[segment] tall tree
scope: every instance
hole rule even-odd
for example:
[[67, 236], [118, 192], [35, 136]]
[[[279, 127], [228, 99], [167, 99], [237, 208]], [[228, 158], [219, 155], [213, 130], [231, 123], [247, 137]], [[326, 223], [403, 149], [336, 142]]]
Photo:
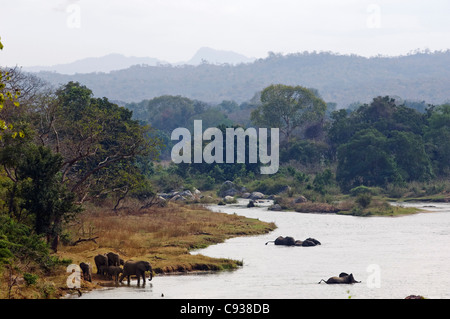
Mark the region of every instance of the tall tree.
[[[60, 183], [60, 173], [63, 163], [61, 155], [55, 154], [48, 148], [21, 141], [18, 143], [11, 143], [0, 150], [0, 163], [4, 168], [13, 183], [9, 192], [11, 200], [16, 200], [11, 197], [17, 197], [21, 199], [19, 206], [22, 214], [26, 214], [22, 219], [32, 223], [35, 233], [45, 235], [53, 250], [57, 250], [63, 222], [80, 211], [80, 207], [74, 203], [75, 195], [69, 191], [64, 185]], [[13, 208], [14, 207], [10, 207], [10, 212]]]
[[378, 131], [374, 129], [359, 130], [347, 143], [343, 144], [338, 148], [338, 165], [336, 174], [336, 178], [341, 187], [347, 191], [354, 187], [362, 185], [369, 186], [383, 186], [390, 182], [395, 182], [400, 180], [401, 176], [399, 175], [394, 157], [390, 154], [386, 137]]
[[300, 86], [290, 86], [278, 84], [272, 85], [264, 89], [261, 94], [261, 100], [262, 104], [255, 109], [251, 114], [252, 121], [258, 126], [262, 127], [279, 128], [284, 135], [288, 143], [294, 130], [300, 128], [309, 122], [317, 121], [323, 118], [327, 107], [325, 102], [310, 90]]
[[428, 143], [428, 147], [436, 171], [445, 176], [450, 176], [450, 104], [445, 104], [432, 109], [428, 122], [428, 127], [425, 134], [425, 138]]
[[149, 137], [149, 127], [140, 125], [138, 121], [132, 119], [132, 112], [109, 101], [105, 98], [94, 98], [91, 90], [78, 83], [70, 82], [57, 90], [53, 97], [49, 97], [45, 107], [35, 114], [35, 122], [41, 142], [63, 157], [61, 180], [71, 191], [76, 193], [80, 203], [107, 190], [101, 188], [100, 184], [108, 189], [118, 188], [114, 179], [105, 180], [103, 173], [108, 169], [114, 169], [114, 165], [125, 165], [125, 163], [133, 163], [137, 156], [146, 156], [152, 159], [157, 157], [160, 144], [159, 140], [154, 137]]

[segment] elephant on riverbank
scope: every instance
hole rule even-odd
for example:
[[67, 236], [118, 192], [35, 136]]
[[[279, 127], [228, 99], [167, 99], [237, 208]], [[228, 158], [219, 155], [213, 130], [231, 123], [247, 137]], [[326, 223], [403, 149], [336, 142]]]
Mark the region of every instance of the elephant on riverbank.
[[97, 274], [103, 275], [106, 274], [107, 269], [108, 265], [108, 259], [107, 255], [103, 254], [100, 254], [96, 256], [95, 255], [94, 259], [96, 266], [97, 270]]
[[118, 282], [119, 280], [119, 276], [122, 272], [123, 274], [123, 269], [119, 266], [108, 266], [107, 270], [107, 274], [110, 279], [116, 281], [114, 282]]
[[322, 281], [328, 284], [348, 284], [359, 283], [362, 281], [356, 281], [354, 278], [353, 274], [348, 275], [347, 273], [342, 273], [338, 276], [340, 277], [331, 277], [327, 280], [322, 279], [319, 283], [319, 285]]
[[150, 274], [149, 279], [150, 282], [152, 279], [152, 268], [149, 262], [145, 261], [128, 261], [124, 263], [123, 272], [119, 280], [121, 283], [126, 276], [127, 278], [128, 285], [130, 282], [130, 277], [132, 276], [136, 276], [137, 278], [137, 284], [140, 285], [140, 279], [142, 276], [144, 286], [145, 284], [145, 271], [149, 271]]
[[83, 277], [84, 280], [87, 281], [92, 282], [92, 267], [90, 263], [85, 263], [83, 262], [79, 264], [79, 265], [82, 271]]
[[121, 260], [119, 254], [111, 252], [110, 252], [106, 254], [106, 255], [108, 259], [108, 266], [117, 266], [124, 265], [124, 262], [122, 258]]

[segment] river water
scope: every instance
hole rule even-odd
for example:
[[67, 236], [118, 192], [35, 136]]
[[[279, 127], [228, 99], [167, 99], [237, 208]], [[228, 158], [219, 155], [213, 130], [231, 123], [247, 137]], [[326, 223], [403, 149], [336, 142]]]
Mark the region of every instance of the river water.
[[[450, 204], [430, 203], [406, 204], [432, 211], [401, 217], [359, 217], [330, 214], [310, 214], [268, 211], [267, 207], [245, 208], [246, 200], [240, 200], [237, 204], [222, 206], [210, 206], [212, 210], [245, 216], [275, 223], [278, 228], [269, 234], [251, 237], [240, 237], [193, 252], [213, 257], [230, 258], [243, 261], [243, 266], [237, 270], [216, 273], [156, 276], [144, 286], [137, 287], [135, 281], [128, 285], [124, 284], [114, 288], [107, 288], [84, 294], [81, 298], [118, 298], [235, 299], [307, 299], [311, 298], [330, 299], [401, 299], [413, 294], [433, 299], [450, 299]], [[273, 240], [280, 235], [302, 240], [311, 237], [318, 239], [322, 244], [314, 247], [291, 247], [275, 246], [272, 242], [265, 246], [266, 241]], [[319, 280], [338, 275], [342, 272], [353, 273], [355, 279], [362, 282], [351, 285], [336, 285], [318, 284]]]

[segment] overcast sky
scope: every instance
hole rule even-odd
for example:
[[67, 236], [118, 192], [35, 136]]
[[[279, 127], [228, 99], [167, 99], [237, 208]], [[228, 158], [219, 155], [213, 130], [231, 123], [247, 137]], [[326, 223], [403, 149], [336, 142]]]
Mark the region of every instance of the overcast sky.
[[149, 0], [0, 0], [0, 36], [5, 48], [0, 53], [0, 65], [14, 66], [51, 65], [70, 62], [87, 57], [95, 57], [117, 52], [129, 56], [152, 57], [171, 62], [187, 61], [201, 47], [205, 46], [217, 49], [234, 51], [251, 57], [264, 58], [269, 51], [283, 54], [306, 51], [332, 51], [338, 53], [353, 53], [366, 56], [383, 55], [401, 55], [416, 49], [445, 50], [450, 48], [450, 0], [368, 0]]

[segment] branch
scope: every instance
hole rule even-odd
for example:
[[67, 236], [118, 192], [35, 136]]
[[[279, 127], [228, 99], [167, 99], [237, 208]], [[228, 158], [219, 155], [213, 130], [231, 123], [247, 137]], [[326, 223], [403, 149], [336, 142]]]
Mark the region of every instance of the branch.
[[99, 236], [95, 237], [89, 238], [84, 239], [80, 238], [76, 241], [72, 243], [71, 242], [71, 246], [74, 246], [82, 242], [93, 241], [91, 242], [97, 243], [96, 240], [97, 238], [98, 240]]

